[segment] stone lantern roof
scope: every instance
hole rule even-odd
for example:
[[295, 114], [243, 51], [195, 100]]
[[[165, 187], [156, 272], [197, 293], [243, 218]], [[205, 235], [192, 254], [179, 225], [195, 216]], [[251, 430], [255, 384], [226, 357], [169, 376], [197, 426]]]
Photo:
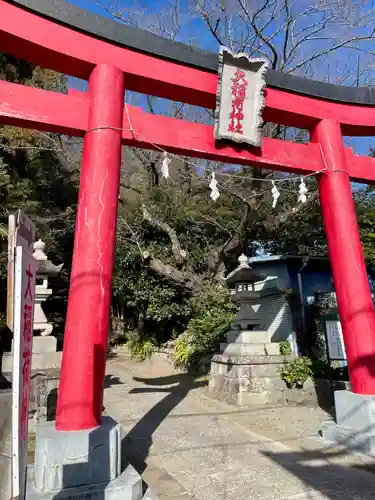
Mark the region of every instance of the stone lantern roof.
[[252, 268], [251, 268], [248, 262], [248, 257], [243, 254], [238, 258], [239, 266], [226, 277], [226, 282], [228, 286], [232, 286], [238, 284], [250, 284], [264, 280], [267, 276]]
[[44, 252], [46, 245], [40, 238], [38, 241], [34, 243], [33, 247], [34, 251], [33, 255], [37, 262], [37, 275], [42, 276], [54, 277], [58, 276], [61, 271], [63, 264], [58, 265], [54, 265], [47, 257], [47, 256]]

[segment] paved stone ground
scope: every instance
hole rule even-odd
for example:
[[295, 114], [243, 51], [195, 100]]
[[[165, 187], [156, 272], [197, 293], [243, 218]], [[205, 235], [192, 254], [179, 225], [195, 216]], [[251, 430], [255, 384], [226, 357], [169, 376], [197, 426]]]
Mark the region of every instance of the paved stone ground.
[[119, 349], [116, 356], [108, 361], [105, 394], [105, 410], [123, 425], [125, 432], [124, 447], [126, 456], [143, 474], [145, 480], [159, 496], [160, 500], [256, 500], [260, 499], [301, 500], [360, 500], [375, 499], [375, 461], [365, 458], [346, 454], [344, 450], [330, 449], [317, 439], [319, 423], [331, 417], [319, 409], [297, 407], [240, 409], [210, 399], [207, 395], [204, 381], [194, 381], [190, 376], [176, 372], [162, 359], [138, 363], [130, 359], [125, 349]]

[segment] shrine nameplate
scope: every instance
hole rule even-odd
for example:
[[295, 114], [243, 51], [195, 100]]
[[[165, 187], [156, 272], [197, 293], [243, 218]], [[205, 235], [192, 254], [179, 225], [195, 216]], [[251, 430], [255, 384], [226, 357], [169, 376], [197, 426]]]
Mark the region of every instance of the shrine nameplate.
[[215, 115], [215, 125], [214, 134], [216, 139], [226, 139], [259, 147], [261, 146], [261, 137], [262, 114], [264, 103], [265, 76], [267, 69], [267, 62], [261, 59], [253, 59], [243, 53], [234, 54], [225, 47], [221, 47], [219, 61], [219, 76], [217, 92], [217, 101]]

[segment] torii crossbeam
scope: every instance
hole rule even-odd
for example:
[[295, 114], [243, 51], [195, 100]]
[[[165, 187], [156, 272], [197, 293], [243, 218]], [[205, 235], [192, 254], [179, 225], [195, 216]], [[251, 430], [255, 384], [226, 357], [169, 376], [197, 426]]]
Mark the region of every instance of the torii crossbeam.
[[357, 155], [343, 147], [342, 135], [370, 136], [375, 134], [375, 91], [331, 85], [270, 71], [267, 78], [265, 121], [309, 129], [312, 141], [305, 145], [265, 138], [261, 149], [219, 143], [214, 140], [213, 127], [146, 113], [140, 109], [129, 106], [124, 111], [124, 90], [131, 90], [214, 109], [216, 96], [218, 60], [217, 56], [91, 14], [61, 0], [0, 0], [0, 43], [1, 51], [51, 69], [89, 81], [89, 93], [71, 92], [65, 95], [0, 81], [0, 123], [84, 137], [80, 191], [56, 423], [56, 428], [62, 430], [90, 429], [100, 424], [101, 417], [110, 307], [121, 154], [121, 143], [141, 148], [166, 150], [178, 154], [302, 174], [317, 173], [321, 204], [350, 373], [353, 393], [375, 396], [375, 315], [367, 277], [351, 191], [350, 180], [375, 183], [375, 159]]

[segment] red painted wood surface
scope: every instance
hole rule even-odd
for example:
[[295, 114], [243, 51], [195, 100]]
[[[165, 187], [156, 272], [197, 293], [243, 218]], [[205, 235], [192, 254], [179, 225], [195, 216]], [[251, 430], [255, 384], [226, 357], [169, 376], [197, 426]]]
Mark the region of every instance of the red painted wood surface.
[[100, 424], [102, 410], [106, 356], [109, 327], [109, 315], [111, 299], [111, 287], [114, 256], [121, 157], [121, 141], [122, 109], [124, 94], [124, 74], [116, 68], [105, 65], [98, 65], [92, 73], [89, 83], [89, 93], [90, 97], [88, 121], [89, 130], [84, 140], [80, 186], [67, 316], [65, 328], [64, 343], [56, 420], [56, 428], [60, 430], [75, 430], [92, 428]]
[[343, 135], [352, 136], [366, 136], [375, 135], [375, 106], [363, 106], [350, 104], [338, 103], [306, 96], [299, 95], [289, 92], [268, 88], [266, 90], [266, 106], [263, 120], [301, 128], [310, 129], [321, 120], [326, 119], [334, 119], [340, 123]]
[[[316, 144], [303, 145], [274, 139], [264, 139], [262, 150], [254, 148], [242, 148], [234, 144], [222, 144], [214, 140], [213, 127], [146, 113], [139, 108], [128, 105], [129, 114], [134, 131], [134, 135], [130, 132], [127, 112], [123, 111], [123, 143], [132, 146], [158, 150], [158, 147], [173, 153], [231, 163], [268, 168], [281, 171], [306, 174], [319, 171], [325, 168], [320, 147]], [[66, 95], [0, 81], [0, 123], [7, 123], [19, 126], [57, 132], [75, 136], [82, 136], [87, 128], [89, 98], [87, 93], [73, 91]], [[354, 155], [350, 149], [346, 149], [348, 171], [352, 179], [370, 183], [375, 182], [375, 158]]]
[[339, 311], [348, 361], [352, 389], [355, 393], [371, 395], [375, 395], [375, 379], [374, 375], [375, 359], [375, 315], [356, 218], [354, 203], [352, 197], [349, 177], [346, 171], [346, 164], [347, 158], [344, 151], [339, 123], [332, 120], [323, 120], [315, 129], [312, 135], [313, 140], [320, 143], [327, 165], [327, 171], [319, 176], [319, 189], [322, 212], [326, 231], [328, 247]]
[[[216, 100], [217, 75], [198, 69], [193, 68], [120, 47], [55, 23], [0, 0], [0, 43], [2, 51], [7, 53], [79, 78], [87, 79], [95, 65], [102, 63], [112, 64], [125, 72], [127, 89], [214, 109]], [[266, 106], [264, 116], [267, 121], [309, 129], [323, 119], [334, 119], [341, 123], [343, 135], [371, 135], [375, 133], [375, 111], [373, 107], [334, 103], [273, 89], [266, 89]]]

